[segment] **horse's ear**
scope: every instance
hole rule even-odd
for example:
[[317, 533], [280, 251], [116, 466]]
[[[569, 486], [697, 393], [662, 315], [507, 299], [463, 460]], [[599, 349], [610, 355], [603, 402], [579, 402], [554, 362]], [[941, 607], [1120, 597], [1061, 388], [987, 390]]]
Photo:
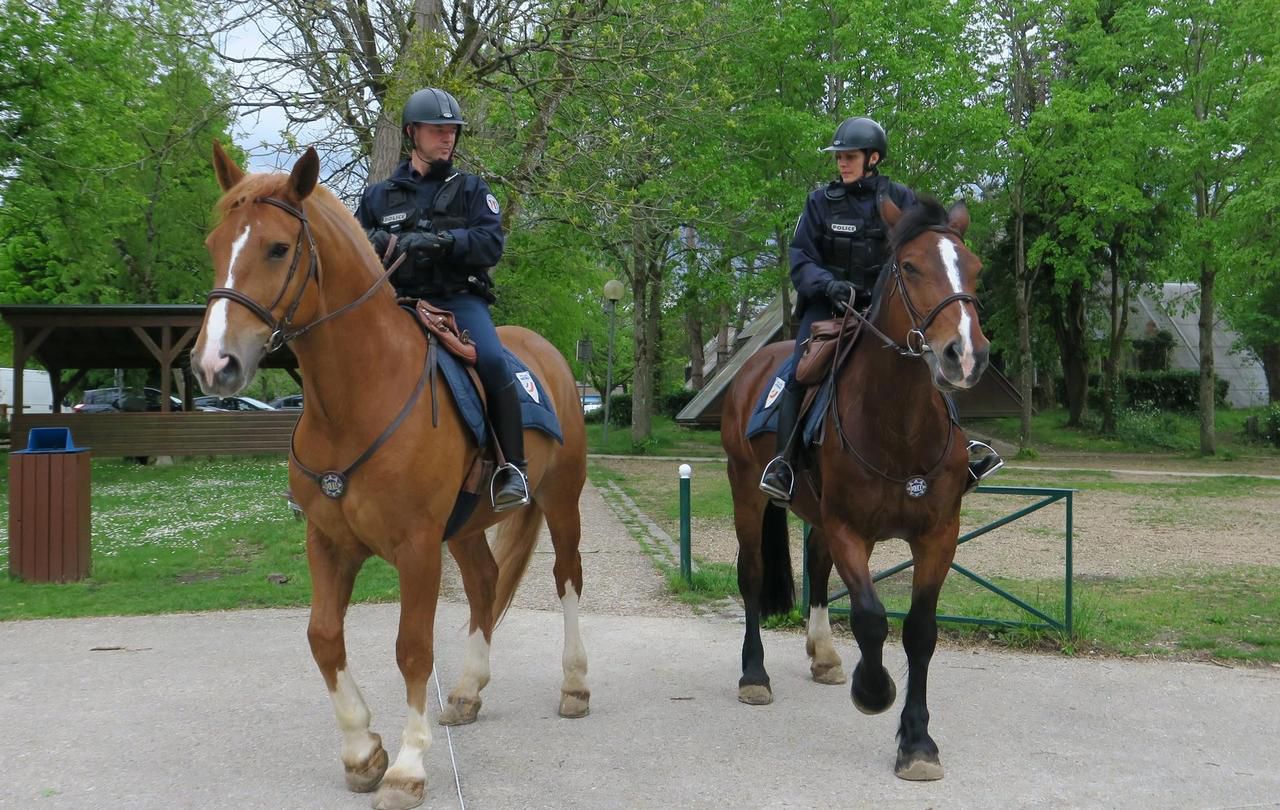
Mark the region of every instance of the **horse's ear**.
[[970, 224], [970, 218], [967, 205], [961, 200], [954, 203], [948, 210], [948, 226], [962, 237]]
[[245, 172], [237, 165], [235, 161], [226, 154], [219, 141], [215, 139], [213, 143], [213, 164], [219, 185], [224, 192], [228, 191], [238, 183], [245, 176]]
[[887, 195], [881, 197], [880, 204], [880, 211], [882, 219], [892, 228], [897, 224], [901, 217], [902, 213], [901, 209]]
[[290, 189], [297, 200], [301, 201], [311, 194], [317, 184], [319, 169], [319, 163], [318, 156], [314, 147], [308, 147], [306, 153], [300, 158], [292, 169], [289, 184]]

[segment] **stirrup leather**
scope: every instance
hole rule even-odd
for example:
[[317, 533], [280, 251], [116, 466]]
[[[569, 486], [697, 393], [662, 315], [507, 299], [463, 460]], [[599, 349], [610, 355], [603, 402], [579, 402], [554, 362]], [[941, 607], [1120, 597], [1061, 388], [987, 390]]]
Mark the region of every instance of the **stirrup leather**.
[[[524, 506], [530, 503], [528, 483], [527, 477], [519, 467], [512, 463], [507, 463], [495, 470], [490, 482], [490, 501], [495, 511], [504, 511]], [[496, 501], [497, 488], [496, 487], [498, 479], [503, 472], [508, 470], [512, 472], [520, 485], [522, 493], [520, 500], [507, 503], [500, 506]]]
[[[970, 440], [967, 449], [971, 459], [968, 465], [969, 480], [965, 492], [971, 491], [984, 480], [1003, 468], [1005, 461], [994, 448], [983, 442], [976, 440]], [[975, 452], [982, 453], [977, 459], [972, 458]]]
[[[785, 456], [779, 455], [770, 461], [763, 470], [759, 486], [762, 491], [776, 499], [788, 502], [792, 499], [794, 488], [795, 477], [793, 468]], [[789, 487], [785, 490], [775, 486], [769, 481], [770, 475], [777, 467], [777, 475], [785, 476]]]

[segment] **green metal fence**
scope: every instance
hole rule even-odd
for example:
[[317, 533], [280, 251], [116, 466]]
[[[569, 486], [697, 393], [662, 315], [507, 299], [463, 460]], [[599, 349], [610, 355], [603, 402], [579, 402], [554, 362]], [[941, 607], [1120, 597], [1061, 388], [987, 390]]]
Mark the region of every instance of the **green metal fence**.
[[[1053, 629], [1068, 632], [1072, 625], [1073, 603], [1072, 544], [1073, 522], [1073, 490], [1055, 488], [1000, 486], [979, 486], [975, 492], [1001, 495], [1042, 496], [1041, 500], [958, 537], [958, 545], [968, 542], [1059, 501], [1065, 501], [1065, 531], [1064, 614], [1061, 619], [1051, 616], [979, 575], [956, 563], [951, 564], [952, 569], [1041, 620], [1037, 622], [1018, 621], [962, 616], [938, 615], [937, 621], [993, 626]], [[810, 586], [807, 567], [808, 525], [804, 533], [805, 560], [803, 582], [803, 604], [807, 614]], [[908, 560], [873, 575], [873, 581], [877, 582], [911, 567], [913, 562]], [[831, 594], [829, 602], [848, 597], [848, 589]], [[848, 614], [849, 609], [832, 607], [830, 613]], [[906, 613], [890, 610], [887, 615], [903, 618]]]

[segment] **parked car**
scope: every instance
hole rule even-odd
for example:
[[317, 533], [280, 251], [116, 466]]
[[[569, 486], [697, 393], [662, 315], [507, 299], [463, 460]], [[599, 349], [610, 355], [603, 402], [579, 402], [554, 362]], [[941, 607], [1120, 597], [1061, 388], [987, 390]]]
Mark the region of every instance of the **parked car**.
[[589, 414], [599, 410], [603, 407], [602, 397], [598, 394], [587, 394], [582, 397], [583, 414]]
[[287, 410], [303, 409], [303, 394], [296, 394], [276, 398], [269, 403], [273, 408]]
[[215, 409], [225, 411], [251, 411], [276, 410], [274, 406], [251, 397], [241, 396], [220, 397], [211, 395], [196, 397], [192, 403], [198, 407]]
[[[123, 411], [130, 412], [160, 412], [162, 392], [158, 389], [146, 386], [142, 390], [114, 388], [85, 390], [83, 401], [72, 408], [75, 413], [94, 413]], [[183, 411], [181, 399], [170, 395], [170, 410], [175, 411]]]

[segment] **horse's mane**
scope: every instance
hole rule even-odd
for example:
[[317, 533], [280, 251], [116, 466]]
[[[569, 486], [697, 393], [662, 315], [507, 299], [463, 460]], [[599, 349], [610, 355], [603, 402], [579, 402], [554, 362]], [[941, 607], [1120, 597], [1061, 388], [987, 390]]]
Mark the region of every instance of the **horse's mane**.
[[871, 311], [867, 315], [868, 319], [875, 322], [880, 314], [883, 290], [889, 277], [894, 254], [904, 245], [930, 229], [948, 226], [948, 215], [946, 210], [936, 198], [928, 195], [920, 195], [916, 204], [905, 209], [897, 224], [892, 229], [889, 237], [890, 259], [883, 265], [873, 288], [872, 299], [873, 303]]
[[907, 208], [899, 221], [892, 229], [889, 240], [891, 250], [896, 253], [901, 247], [915, 238], [925, 231], [938, 227], [946, 227], [948, 223], [947, 211], [936, 198], [922, 194], [914, 206]]

